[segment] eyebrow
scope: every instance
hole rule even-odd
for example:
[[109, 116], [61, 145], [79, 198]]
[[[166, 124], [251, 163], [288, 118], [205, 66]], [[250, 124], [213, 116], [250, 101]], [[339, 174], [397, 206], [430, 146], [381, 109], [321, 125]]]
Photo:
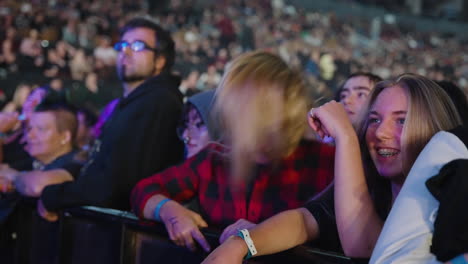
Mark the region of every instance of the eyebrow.
[[354, 86], [352, 87], [343, 87], [343, 88], [340, 93], [345, 92], [350, 92], [352, 90], [360, 90], [371, 91], [371, 88], [364, 86]]
[[[407, 114], [407, 111], [401, 110], [400, 111], [396, 111], [392, 112], [392, 115], [396, 115]], [[369, 114], [370, 115], [380, 115], [377, 111], [373, 110], [374, 111], [370, 111]]]
[[362, 90], [368, 91], [372, 90], [368, 87], [362, 86], [356, 86], [351, 88], [354, 90]]

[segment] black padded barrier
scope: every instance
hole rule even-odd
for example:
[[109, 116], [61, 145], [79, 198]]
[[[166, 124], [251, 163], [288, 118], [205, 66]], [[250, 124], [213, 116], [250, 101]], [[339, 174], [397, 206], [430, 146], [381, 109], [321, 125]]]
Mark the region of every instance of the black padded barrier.
[[[84, 207], [68, 209], [61, 213], [60, 220], [53, 225], [49, 225], [37, 215], [35, 207], [31, 205], [20, 207], [19, 219], [16, 236], [13, 264], [56, 264], [156, 264], [160, 263], [179, 264], [186, 264], [199, 263], [208, 255], [199, 248], [195, 253], [176, 245], [169, 240], [164, 225], [153, 221], [144, 221], [139, 219], [132, 213], [110, 209], [94, 207]], [[367, 261], [351, 259], [334, 252], [329, 252], [303, 245], [281, 253], [254, 258], [244, 262], [251, 264], [303, 263], [314, 264], [339, 264], [362, 263]], [[201, 230], [213, 249], [218, 245], [218, 241], [221, 231], [214, 228], [206, 228]]]

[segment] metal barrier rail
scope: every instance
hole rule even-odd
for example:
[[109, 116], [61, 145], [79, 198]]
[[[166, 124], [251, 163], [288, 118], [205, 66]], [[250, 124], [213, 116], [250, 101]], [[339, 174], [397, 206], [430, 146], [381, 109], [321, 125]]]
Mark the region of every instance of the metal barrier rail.
[[[130, 213], [111, 209], [92, 207], [73, 208], [63, 212], [59, 222], [55, 223], [56, 231], [49, 226], [44, 230], [34, 230], [44, 228], [44, 222], [35, 212], [35, 208], [22, 207], [21, 216], [23, 220], [29, 217], [27, 231], [19, 232], [14, 263], [22, 264], [43, 263], [78, 264], [155, 264], [160, 263], [183, 264], [199, 263], [208, 255], [201, 250], [194, 252], [176, 245], [169, 240], [164, 225], [156, 222], [140, 220]], [[254, 258], [245, 262], [253, 264], [274, 263], [305, 263], [344, 264], [362, 262], [351, 259], [337, 253], [324, 251], [306, 246], [300, 246], [284, 252], [272, 255]], [[218, 239], [221, 232], [215, 229], [208, 228], [201, 230], [212, 247], [219, 245]], [[44, 232], [48, 232], [52, 239], [44, 238]], [[44, 245], [49, 241], [55, 241], [59, 243]]]

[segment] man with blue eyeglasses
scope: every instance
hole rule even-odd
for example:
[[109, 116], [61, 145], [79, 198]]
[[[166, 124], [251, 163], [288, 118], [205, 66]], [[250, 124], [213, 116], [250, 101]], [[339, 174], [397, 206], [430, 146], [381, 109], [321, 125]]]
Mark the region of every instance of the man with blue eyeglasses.
[[90, 205], [125, 210], [129, 209], [129, 198], [131, 189], [139, 180], [162, 170], [182, 160], [183, 156], [183, 143], [177, 138], [176, 127], [182, 112], [182, 95], [178, 89], [180, 79], [170, 73], [175, 59], [174, 42], [169, 33], [148, 18], [133, 18], [121, 30], [120, 41], [113, 46], [118, 53], [117, 68], [118, 75], [123, 84], [124, 94], [115, 108], [91, 151], [90, 157], [75, 181], [50, 186], [44, 189], [38, 204], [38, 211], [45, 218], [49, 220], [57, 219], [55, 212], [63, 208], [84, 205]]

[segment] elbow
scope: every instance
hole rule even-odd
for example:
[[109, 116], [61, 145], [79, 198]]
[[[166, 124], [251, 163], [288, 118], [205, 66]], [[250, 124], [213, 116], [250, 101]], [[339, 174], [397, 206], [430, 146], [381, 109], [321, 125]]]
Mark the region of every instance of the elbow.
[[359, 245], [359, 242], [354, 245], [346, 245], [343, 242], [342, 246], [344, 254], [349, 257], [354, 258], [370, 258], [373, 249], [374, 248], [367, 245]]
[[130, 197], [130, 202], [131, 210], [134, 214], [140, 218], [144, 218], [143, 214], [143, 210], [140, 209], [140, 205], [143, 201], [139, 192], [137, 188], [135, 187], [132, 191]]

